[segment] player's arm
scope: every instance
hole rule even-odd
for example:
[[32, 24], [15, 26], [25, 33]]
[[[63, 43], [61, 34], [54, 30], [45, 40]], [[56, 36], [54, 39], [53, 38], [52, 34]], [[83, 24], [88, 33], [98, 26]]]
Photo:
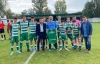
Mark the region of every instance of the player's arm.
[[66, 34], [68, 38], [68, 28], [66, 26]]
[[18, 30], [19, 29], [20, 30], [21, 29], [20, 26], [20, 21], [18, 21], [17, 24], [19, 24]]

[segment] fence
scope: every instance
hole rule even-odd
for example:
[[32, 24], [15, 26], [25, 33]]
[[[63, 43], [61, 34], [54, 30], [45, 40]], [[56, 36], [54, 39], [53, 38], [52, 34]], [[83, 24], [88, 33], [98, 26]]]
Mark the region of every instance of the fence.
[[89, 18], [87, 19], [91, 22], [100, 22], [100, 18]]

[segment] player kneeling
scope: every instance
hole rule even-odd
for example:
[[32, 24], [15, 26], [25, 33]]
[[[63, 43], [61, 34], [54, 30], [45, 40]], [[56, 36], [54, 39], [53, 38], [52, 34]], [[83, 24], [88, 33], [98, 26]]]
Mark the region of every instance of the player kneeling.
[[61, 21], [61, 23], [58, 28], [59, 30], [59, 40], [60, 42], [59, 51], [63, 50], [62, 49], [62, 42], [63, 40], [67, 43], [66, 44], [65, 50], [69, 51], [68, 48], [68, 40], [66, 36], [66, 26], [64, 22], [65, 21]]
[[18, 36], [18, 32], [19, 24], [17, 24], [17, 18], [14, 18], [14, 23], [10, 26], [10, 30], [9, 31], [11, 34], [11, 42], [10, 40], [11, 44], [11, 51], [10, 55], [14, 55], [13, 54], [14, 42], [16, 42], [16, 46], [17, 50], [18, 53], [22, 53], [19, 51], [18, 41], [19, 43]]
[[76, 21], [74, 19], [73, 21], [73, 27], [72, 25], [73, 34], [74, 44], [73, 42], [74, 46], [73, 49], [76, 49], [78, 44], [79, 44], [79, 51], [81, 51], [82, 46], [81, 41], [80, 30], [80, 26], [76, 25]]

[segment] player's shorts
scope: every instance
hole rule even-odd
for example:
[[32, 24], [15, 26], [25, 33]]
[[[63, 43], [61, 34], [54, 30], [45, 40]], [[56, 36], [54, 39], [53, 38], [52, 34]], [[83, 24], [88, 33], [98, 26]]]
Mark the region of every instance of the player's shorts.
[[0, 29], [0, 33], [4, 33], [4, 29]]
[[18, 43], [19, 41], [18, 36], [13, 36], [10, 41], [10, 43], [14, 44], [15, 42]]
[[80, 37], [79, 36], [78, 34], [76, 35], [74, 35], [73, 38], [75, 40]]
[[60, 35], [59, 33], [59, 40], [63, 40], [64, 38], [64, 42], [65, 41], [69, 39], [65, 36], [67, 35]]
[[36, 34], [31, 34], [30, 33], [29, 38], [32, 42], [33, 38], [35, 41], [37, 39]]
[[24, 40], [28, 41], [28, 33], [23, 33], [21, 34], [20, 35], [20, 41], [24, 41]]
[[71, 41], [74, 40], [73, 36], [71, 35], [73, 34], [68, 34], [68, 37]]

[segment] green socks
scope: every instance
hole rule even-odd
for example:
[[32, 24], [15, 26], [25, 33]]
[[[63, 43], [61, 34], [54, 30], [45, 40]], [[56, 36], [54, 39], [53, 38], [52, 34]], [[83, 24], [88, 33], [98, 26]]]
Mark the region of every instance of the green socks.
[[26, 42], [27, 50], [29, 50], [29, 42]]
[[14, 46], [11, 46], [11, 51], [13, 51]]
[[20, 50], [22, 50], [22, 42], [20, 42]]
[[17, 52], [19, 50], [19, 46], [16, 46]]

